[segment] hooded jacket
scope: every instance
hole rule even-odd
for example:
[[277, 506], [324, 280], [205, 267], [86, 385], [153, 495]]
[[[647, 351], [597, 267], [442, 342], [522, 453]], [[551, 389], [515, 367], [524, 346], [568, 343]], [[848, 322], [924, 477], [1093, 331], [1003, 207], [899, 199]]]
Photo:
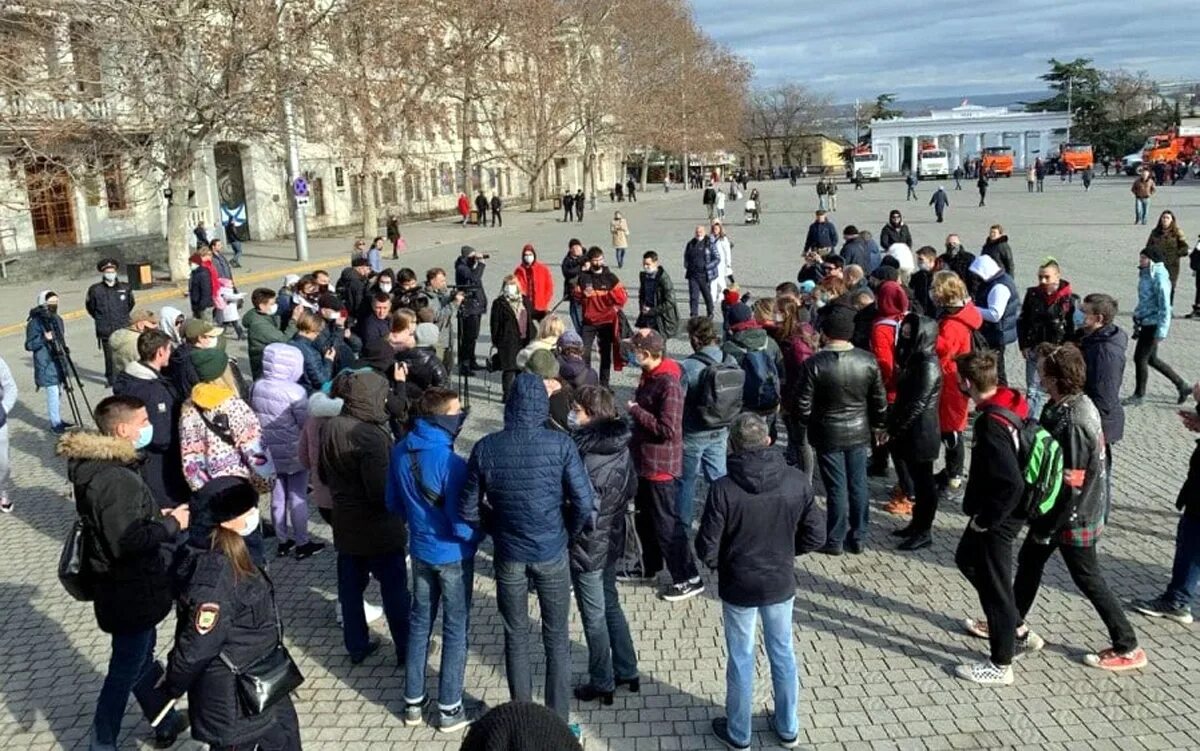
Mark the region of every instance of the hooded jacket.
[[531, 252], [534, 256], [533, 264], [526, 266], [522, 261], [513, 272], [519, 289], [522, 295], [530, 299], [533, 311], [539, 314], [546, 314], [555, 303], [553, 275], [548, 267], [537, 260], [537, 254], [531, 245], [526, 245], [522, 253]]
[[52, 313], [43, 305], [45, 293], [39, 294], [39, 304], [29, 311], [26, 327], [25, 350], [32, 353], [35, 384], [38, 388], [55, 387], [63, 383], [67, 377], [53, 355], [51, 345], [45, 338], [46, 333], [50, 332], [61, 345], [66, 346], [63, 320], [57, 313]]
[[286, 327], [281, 328], [280, 315], [266, 315], [255, 308], [251, 308], [243, 317], [242, 322], [246, 330], [247, 344], [252, 377], [255, 381], [263, 377], [263, 353], [268, 345], [276, 343], [286, 343], [295, 336], [297, 329], [296, 321], [289, 317]]
[[198, 491], [216, 477], [237, 477], [249, 480], [260, 493], [268, 492], [274, 480], [274, 463], [263, 445], [261, 425], [250, 406], [223, 382], [197, 383], [181, 410], [179, 433], [184, 476], [193, 491]]
[[1076, 394], [1057, 402], [1051, 401], [1044, 407], [1039, 422], [1058, 442], [1062, 451], [1064, 476], [1057, 508], [1061, 508], [1061, 514], [1055, 514], [1057, 539], [1061, 544], [1078, 547], [1089, 547], [1096, 544], [1103, 531], [1107, 504], [1106, 477], [1106, 444], [1099, 412], [1085, 394]]
[[178, 534], [179, 526], [173, 517], [163, 517], [150, 489], [139, 475], [139, 455], [129, 441], [96, 433], [77, 431], [63, 435], [57, 446], [57, 453], [68, 460], [67, 475], [73, 489], [76, 511], [87, 529], [84, 556], [94, 595], [94, 612], [100, 629], [107, 633], [130, 633], [153, 628], [167, 616], [172, 607], [169, 580], [161, 547]]
[[594, 526], [572, 539], [570, 547], [571, 571], [582, 573], [597, 571], [620, 559], [624, 554], [626, 530], [626, 514], [629, 503], [636, 493], [637, 477], [629, 450], [631, 434], [629, 425], [620, 419], [594, 421], [574, 432], [572, 436], [581, 455], [590, 481], [596, 495], [597, 516]]
[[1171, 283], [1164, 263], [1152, 262], [1147, 268], [1139, 268], [1137, 305], [1133, 313], [1133, 319], [1136, 326], [1143, 327], [1155, 327], [1155, 338], [1161, 340], [1167, 339], [1172, 317], [1171, 294]]
[[301, 355], [302, 366], [298, 383], [309, 393], [322, 389], [333, 377], [333, 364], [325, 357], [316, 340], [311, 340], [298, 333], [286, 343]]
[[1015, 267], [1011, 248], [1009, 244], [1007, 235], [1001, 235], [1000, 237], [986, 240], [981, 250], [981, 256], [988, 256], [1011, 277], [1015, 278]]
[[857, 265], [864, 270], [864, 274], [869, 273], [868, 269], [871, 267], [871, 256], [869, 247], [864, 239], [857, 235], [846, 240], [839, 252], [844, 261], [845, 265]]
[[577, 448], [568, 435], [543, 427], [549, 413], [549, 399], [541, 378], [528, 372], [516, 376], [504, 413], [504, 429], [487, 435], [475, 444], [468, 463], [468, 477], [463, 490], [461, 512], [465, 522], [492, 535], [498, 561], [534, 563], [560, 560], [566, 555], [568, 541], [593, 526], [596, 509], [595, 497]]
[[[449, 564], [473, 558], [481, 535], [462, 519], [459, 509], [467, 474], [467, 462], [453, 451], [454, 436], [431, 420], [420, 417], [414, 420], [413, 429], [393, 448], [386, 489], [386, 503], [389, 511], [399, 515], [407, 521], [411, 556], [423, 562], [434, 565]], [[438, 496], [436, 505], [425, 496], [427, 492]], [[414, 461], [420, 474], [419, 482], [412, 469]]]
[[781, 451], [772, 446], [731, 453], [727, 460], [727, 474], [710, 485], [695, 547], [698, 556], [708, 568], [718, 571], [718, 593], [721, 600], [739, 607], [760, 607], [784, 602], [795, 595], [796, 585], [794, 556], [820, 548], [826, 540], [824, 517], [814, 502], [811, 486], [804, 472], [787, 464]]
[[320, 453], [324, 426], [333, 418], [340, 414], [344, 404], [343, 399], [331, 397], [319, 391], [308, 396], [307, 418], [299, 439], [297, 449], [298, 458], [305, 469], [309, 470], [310, 498], [318, 508], [332, 509], [333, 504], [330, 489], [322, 480], [319, 473]]
[[935, 351], [938, 329], [937, 325], [932, 319], [911, 314], [903, 323], [897, 350], [897, 360], [900, 375], [897, 379], [896, 396], [888, 415], [888, 435], [901, 456], [917, 462], [934, 462], [939, 455], [941, 447], [938, 404], [942, 386], [942, 374]]
[[386, 503], [386, 486], [393, 437], [388, 427], [389, 415], [385, 406], [390, 386], [382, 375], [369, 371], [342, 373], [335, 384], [333, 393], [345, 400], [342, 412], [325, 426], [320, 452], [319, 477], [332, 494], [334, 544], [339, 553], [358, 556], [373, 556], [404, 552], [406, 535], [403, 517], [388, 510]]
[[183, 311], [172, 306], [164, 306], [160, 309], [159, 318], [159, 329], [170, 337], [176, 346], [180, 346], [183, 342], [181, 335], [175, 327], [176, 320], [184, 316]]
[[163, 374], [140, 362], [130, 362], [114, 380], [113, 394], [136, 397], [145, 404], [153, 430], [152, 440], [143, 450], [142, 474], [161, 508], [172, 507], [188, 501], [190, 491], [183, 477], [179, 440], [180, 398], [174, 383]]
[[1017, 289], [1011, 276], [1001, 268], [993, 258], [987, 255], [981, 255], [971, 264], [970, 271], [979, 281], [973, 293], [973, 300], [984, 320], [980, 330], [990, 347], [1000, 350], [1018, 340], [1017, 325], [1020, 309], [1017, 297]]
[[1125, 417], [1120, 395], [1124, 372], [1128, 342], [1128, 335], [1114, 324], [1109, 324], [1089, 334], [1084, 335], [1080, 342], [1080, 348], [1086, 364], [1086, 378], [1084, 390], [1100, 414], [1104, 436], [1110, 445], [1117, 443], [1123, 436]]
[[876, 296], [876, 317], [872, 325], [870, 342], [872, 351], [878, 362], [889, 404], [895, 401], [899, 374], [896, 350], [900, 335], [901, 323], [908, 311], [909, 303], [907, 293], [898, 282], [886, 281], [879, 286]]
[[885, 252], [895, 243], [903, 243], [910, 248], [913, 247], [913, 242], [910, 228], [902, 220], [899, 226], [893, 225], [890, 221], [881, 228], [879, 242], [881, 247]]
[[262, 427], [263, 445], [273, 458], [277, 473], [291, 474], [305, 470], [298, 453], [300, 435], [307, 418], [307, 391], [297, 383], [303, 371], [303, 357], [298, 349], [287, 344], [277, 343], [266, 346], [263, 357], [261, 379], [254, 382], [250, 401]]
[[987, 530], [1010, 520], [1017, 511], [1024, 488], [1023, 471], [1018, 458], [1018, 429], [1002, 417], [986, 409], [993, 405], [1007, 409], [1023, 420], [1028, 417], [1028, 405], [1024, 397], [1017, 391], [1001, 386], [991, 398], [978, 404], [979, 413], [974, 422], [970, 467], [963, 500], [963, 513], [972, 517], [977, 527]]
[[116, 374], [122, 372], [128, 364], [139, 360], [139, 354], [137, 344], [141, 331], [129, 325], [118, 329], [112, 332], [109, 337], [109, 343], [112, 354], [113, 369]]
[[1032, 349], [1041, 343], [1060, 344], [1074, 339], [1075, 330], [1074, 319], [1074, 311], [1077, 304], [1077, 297], [1072, 292], [1069, 281], [1063, 279], [1054, 291], [1048, 294], [1039, 284], [1027, 289], [1017, 324], [1019, 345], [1022, 350]]
[[979, 330], [982, 324], [982, 317], [974, 303], [969, 301], [961, 308], [945, 310], [938, 320], [938, 334], [935, 348], [942, 375], [942, 385], [938, 408], [940, 430], [944, 433], [961, 432], [967, 430], [969, 398], [958, 389], [956, 357], [972, 352], [972, 332]]

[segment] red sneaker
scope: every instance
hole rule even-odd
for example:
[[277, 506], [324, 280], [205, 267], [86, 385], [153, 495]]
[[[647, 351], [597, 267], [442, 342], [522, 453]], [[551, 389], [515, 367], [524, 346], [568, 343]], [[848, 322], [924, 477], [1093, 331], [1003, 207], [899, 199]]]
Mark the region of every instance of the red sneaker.
[[1141, 647], [1130, 652], [1122, 654], [1110, 648], [1097, 653], [1088, 654], [1084, 656], [1084, 663], [1090, 666], [1114, 672], [1120, 672], [1144, 668], [1148, 663], [1147, 655]]
[[886, 513], [903, 516], [907, 516], [912, 514], [914, 502], [902, 496], [893, 498], [883, 505], [883, 509]]

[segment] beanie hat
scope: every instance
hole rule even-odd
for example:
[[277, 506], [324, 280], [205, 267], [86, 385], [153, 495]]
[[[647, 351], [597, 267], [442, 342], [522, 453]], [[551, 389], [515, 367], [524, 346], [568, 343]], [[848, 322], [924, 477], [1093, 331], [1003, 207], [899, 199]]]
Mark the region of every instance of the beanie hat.
[[559, 373], [559, 362], [549, 350], [540, 349], [533, 352], [526, 363], [525, 370], [538, 376], [545, 380], [558, 377]]
[[881, 282], [897, 282], [899, 279], [899, 271], [898, 267], [891, 264], [882, 264], [870, 273], [870, 277]]
[[1141, 255], [1146, 256], [1152, 263], [1165, 263], [1165, 257], [1161, 249], [1154, 247], [1146, 247], [1141, 251]]
[[220, 378], [224, 373], [228, 365], [228, 357], [224, 351], [215, 347], [207, 349], [194, 349], [190, 354], [191, 361], [196, 370], [200, 382], [209, 382]]
[[223, 522], [229, 521], [242, 515], [258, 505], [258, 494], [248, 480], [241, 478], [226, 477], [213, 480], [210, 485], [219, 485], [209, 497], [208, 506], [213, 525], [218, 525]]
[[855, 318], [856, 312], [852, 306], [839, 302], [835, 302], [821, 311], [820, 318], [821, 333], [830, 339], [849, 341], [853, 336], [855, 328]]
[[435, 346], [439, 340], [440, 331], [436, 324], [428, 322], [417, 324], [414, 335], [416, 347], [428, 347]]
[[843, 236], [854, 236], [859, 234], [859, 231], [855, 225], [848, 225], [844, 227], [843, 232]]
[[565, 721], [547, 707], [530, 702], [517, 702], [513, 701], [497, 706], [471, 725], [460, 747], [460, 751], [510, 751], [515, 748], [524, 751], [582, 751], [582, 746]]
[[342, 305], [338, 296], [333, 293], [327, 292], [320, 295], [318, 299], [318, 308], [325, 309], [341, 310]]
[[574, 331], [565, 331], [559, 338], [556, 345], [560, 348], [573, 346], [578, 347], [582, 347], [583, 345], [582, 339], [579, 334]]
[[891, 255], [885, 255], [880, 262], [880, 266], [893, 268], [899, 271], [900, 267], [900, 263], [899, 259]]
[[753, 320], [753, 312], [751, 308], [744, 303], [740, 302], [730, 307], [726, 317], [730, 326], [735, 326]]

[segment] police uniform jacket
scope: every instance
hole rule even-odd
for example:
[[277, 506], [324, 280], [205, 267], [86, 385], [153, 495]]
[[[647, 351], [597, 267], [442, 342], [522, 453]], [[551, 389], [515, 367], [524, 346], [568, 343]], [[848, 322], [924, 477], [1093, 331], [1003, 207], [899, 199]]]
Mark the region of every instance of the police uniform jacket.
[[175, 574], [177, 620], [175, 644], [168, 657], [164, 688], [171, 697], [188, 696], [188, 710], [194, 738], [215, 747], [237, 746], [257, 740], [275, 721], [279, 704], [256, 716], [248, 716], [240, 706], [234, 674], [219, 656], [222, 652], [237, 667], [242, 668], [265, 656], [274, 648], [279, 636], [272, 584], [261, 571], [235, 580], [233, 565], [222, 552], [184, 546]]

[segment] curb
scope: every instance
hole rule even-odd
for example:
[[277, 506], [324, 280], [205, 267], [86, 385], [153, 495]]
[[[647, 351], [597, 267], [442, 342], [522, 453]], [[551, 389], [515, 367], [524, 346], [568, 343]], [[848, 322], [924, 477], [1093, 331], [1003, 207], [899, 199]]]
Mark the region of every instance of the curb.
[[[239, 284], [258, 282], [295, 273], [301, 274], [326, 266], [331, 262], [336, 262], [338, 258], [344, 258], [345, 253], [297, 263], [267, 271], [255, 272], [238, 277]], [[169, 288], [156, 290], [137, 297], [138, 308], [144, 303], [162, 302], [177, 297], [186, 297], [186, 289], [182, 286], [173, 286]], [[0, 326], [0, 338], [7, 337], [25, 330], [25, 322]], [[87, 317], [86, 310], [81, 308], [59, 314], [65, 322], [77, 320]]]

